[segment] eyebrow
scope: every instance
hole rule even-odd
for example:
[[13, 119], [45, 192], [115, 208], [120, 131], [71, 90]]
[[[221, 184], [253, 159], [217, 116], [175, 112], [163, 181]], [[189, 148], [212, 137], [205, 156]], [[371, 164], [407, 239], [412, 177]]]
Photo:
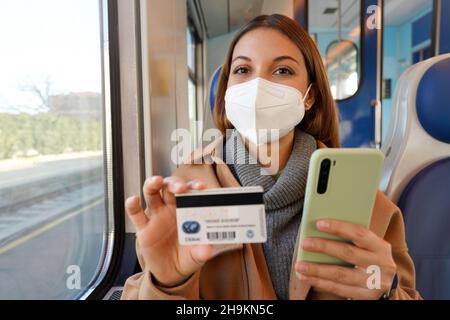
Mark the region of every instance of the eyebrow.
[[[290, 56], [286, 55], [282, 56], [280, 56], [272, 60], [275, 62], [278, 62], [284, 60], [289, 60], [293, 61], [298, 64], [300, 63], [297, 60]], [[242, 60], [251, 61], [251, 59], [249, 57], [245, 56], [238, 56], [234, 58], [231, 63], [233, 63], [237, 60], [242, 59]]]
[[243, 60], [250, 61], [252, 60], [248, 57], [244, 56], [239, 56], [235, 57], [232, 61], [233, 64], [236, 60], [242, 59]]
[[284, 60], [289, 60], [293, 61], [298, 64], [300, 63], [297, 60], [290, 56], [286, 55], [282, 56], [280, 56], [274, 59], [275, 63], [276, 62]]

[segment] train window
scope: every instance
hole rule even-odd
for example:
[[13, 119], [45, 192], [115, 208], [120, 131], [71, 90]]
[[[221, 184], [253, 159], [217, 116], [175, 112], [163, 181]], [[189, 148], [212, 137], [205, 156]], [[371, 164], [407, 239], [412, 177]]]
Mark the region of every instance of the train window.
[[330, 85], [333, 96], [336, 100], [340, 100], [348, 98], [354, 95], [357, 91], [359, 86], [360, 72], [360, 39], [361, 35], [360, 28], [360, 0], [328, 0], [326, 1], [310, 1], [308, 7], [308, 18], [309, 24], [308, 29], [310, 34], [316, 42], [323, 58], [330, 82]]
[[383, 61], [382, 124], [382, 137], [385, 138], [388, 130], [391, 110], [393, 101], [394, 89], [401, 74], [412, 65], [426, 59], [430, 58], [433, 54], [432, 46], [433, 26], [433, 0], [387, 0], [384, 5], [383, 54]]
[[102, 2], [89, 0], [32, 1], [20, 0], [0, 1], [0, 71], [0, 185], [0, 299], [72, 299], [84, 295], [99, 278], [100, 271], [107, 260], [109, 223], [106, 171], [105, 132], [109, 132], [104, 121], [105, 100], [103, 59], [102, 16], [105, 11]]
[[358, 60], [358, 51], [355, 44], [351, 41], [345, 40], [339, 40], [331, 43], [326, 50], [325, 65], [329, 78], [332, 94], [335, 99], [343, 99], [351, 96], [358, 90], [358, 74], [357, 70]]

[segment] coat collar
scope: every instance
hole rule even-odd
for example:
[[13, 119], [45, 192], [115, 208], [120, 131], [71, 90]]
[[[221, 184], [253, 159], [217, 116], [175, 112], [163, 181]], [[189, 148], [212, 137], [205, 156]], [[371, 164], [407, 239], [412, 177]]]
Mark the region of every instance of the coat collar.
[[[223, 164], [227, 165], [223, 162], [223, 146], [224, 136], [222, 135], [217, 138], [212, 142], [205, 147], [201, 147], [194, 151], [188, 158], [183, 161], [184, 164], [201, 164], [205, 163], [212, 164]], [[325, 144], [318, 140], [316, 140], [318, 149], [327, 148]], [[239, 184], [236, 180], [236, 182], [239, 187]]]

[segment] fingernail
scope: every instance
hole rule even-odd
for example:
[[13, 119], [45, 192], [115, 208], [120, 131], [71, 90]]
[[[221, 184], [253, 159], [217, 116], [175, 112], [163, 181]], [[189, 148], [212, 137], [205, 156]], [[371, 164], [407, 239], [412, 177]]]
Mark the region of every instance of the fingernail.
[[306, 280], [308, 279], [305, 275], [298, 273], [296, 273], [297, 278], [302, 281]]
[[152, 182], [156, 182], [157, 181], [159, 177], [157, 176], [152, 176], [150, 180]]
[[174, 185], [175, 188], [178, 189], [182, 188], [183, 184], [179, 182], [175, 182]]
[[128, 208], [130, 207], [134, 207], [137, 196], [132, 196], [128, 198], [127, 198], [125, 202], [125, 206]]
[[314, 243], [313, 240], [309, 239], [304, 239], [302, 243], [303, 248], [306, 249], [311, 249], [314, 247]]
[[308, 266], [306, 264], [302, 263], [301, 263], [297, 265], [297, 270], [302, 273], [307, 272], [308, 270]]
[[205, 183], [201, 182], [199, 182], [196, 186], [196, 188], [201, 189], [206, 189], [207, 187]]
[[190, 181], [192, 182], [190, 183], [192, 187], [196, 188], [197, 186], [198, 188], [201, 183], [199, 181], [195, 180], [192, 180], [194, 181]]
[[316, 225], [318, 229], [323, 230], [328, 230], [330, 228], [330, 224], [329, 222], [324, 220], [319, 220], [321, 221], [318, 221]]

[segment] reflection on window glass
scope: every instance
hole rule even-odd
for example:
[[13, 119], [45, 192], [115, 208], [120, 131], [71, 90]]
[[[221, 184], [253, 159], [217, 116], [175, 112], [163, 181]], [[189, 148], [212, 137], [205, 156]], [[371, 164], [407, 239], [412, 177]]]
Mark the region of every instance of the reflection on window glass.
[[386, 136], [389, 127], [390, 115], [392, 110], [392, 106], [395, 87], [399, 78], [411, 65], [427, 59], [432, 56], [432, 52], [431, 48], [432, 40], [433, 0], [386, 0], [384, 4], [383, 54], [383, 70], [382, 115], [383, 141]]
[[104, 256], [106, 224], [103, 141], [103, 106], [100, 15], [99, 1], [87, 0], [41, 0], [37, 1], [19, 0], [2, 0], [0, 7], [0, 107], [0, 299], [65, 299], [74, 298], [82, 294], [96, 277]]
[[197, 45], [196, 38], [193, 32], [193, 26], [189, 24], [189, 26], [187, 29], [187, 36], [186, 40], [187, 50], [188, 77], [188, 101], [189, 115], [190, 129], [192, 140], [192, 147], [195, 148], [197, 147], [197, 106], [197, 65], [197, 58], [196, 54], [197, 50]]
[[197, 119], [196, 106], [196, 87], [192, 80], [188, 79], [188, 96], [189, 112], [190, 132], [194, 135], [193, 138], [193, 143], [195, 143], [196, 139], [196, 123]]
[[188, 68], [193, 71], [195, 71], [195, 38], [190, 29], [188, 27], [187, 32], [187, 56]]
[[335, 99], [343, 99], [352, 96], [357, 91], [358, 87], [357, 58], [357, 49], [353, 42], [346, 40], [342, 40], [339, 42], [333, 42], [328, 48], [326, 54], [325, 66], [329, 77], [332, 94]]
[[344, 99], [350, 97], [355, 94], [358, 89], [360, 74], [360, 67], [359, 63], [360, 59], [360, 0], [325, 0], [323, 1], [310, 1], [308, 6], [309, 22], [309, 32], [317, 44], [322, 57], [329, 77], [332, 94], [335, 99]]

